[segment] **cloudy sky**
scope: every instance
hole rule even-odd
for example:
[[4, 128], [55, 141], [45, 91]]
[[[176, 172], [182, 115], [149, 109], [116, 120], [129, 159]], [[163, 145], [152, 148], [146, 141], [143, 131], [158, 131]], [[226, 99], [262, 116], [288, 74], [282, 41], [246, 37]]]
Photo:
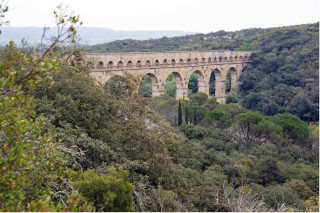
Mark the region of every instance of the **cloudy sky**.
[[319, 21], [319, 0], [62, 0], [7, 0], [9, 7], [9, 11], [5, 18], [10, 22], [10, 26], [37, 26], [41, 27], [54, 25], [53, 12], [58, 4], [62, 2], [77, 14], [79, 14], [84, 23], [84, 26], [110, 28], [116, 30], [176, 30], [207, 33], [212, 31], [223, 30], [230, 31], [256, 27], [262, 27], [260, 28], [294, 25], [298, 24], [313, 23]]

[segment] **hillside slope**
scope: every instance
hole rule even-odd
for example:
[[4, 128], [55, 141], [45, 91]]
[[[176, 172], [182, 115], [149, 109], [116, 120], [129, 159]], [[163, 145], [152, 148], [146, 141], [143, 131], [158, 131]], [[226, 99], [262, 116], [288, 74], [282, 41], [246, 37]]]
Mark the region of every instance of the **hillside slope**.
[[319, 23], [265, 29], [250, 29], [233, 32], [218, 31], [214, 33], [190, 35], [170, 38], [164, 37], [159, 39], [155, 39], [143, 41], [135, 40], [125, 40], [96, 45], [87, 48], [87, 52], [111, 52], [158, 51], [189, 50], [213, 50], [224, 49], [237, 51], [238, 50], [256, 50], [257, 52], [252, 56], [253, 64], [245, 70], [240, 80], [239, 88], [237, 94], [240, 98], [240, 104], [249, 109], [262, 112], [266, 115], [272, 115], [287, 112], [294, 114], [305, 120], [318, 121], [319, 113], [319, 85], [318, 81], [319, 71]]

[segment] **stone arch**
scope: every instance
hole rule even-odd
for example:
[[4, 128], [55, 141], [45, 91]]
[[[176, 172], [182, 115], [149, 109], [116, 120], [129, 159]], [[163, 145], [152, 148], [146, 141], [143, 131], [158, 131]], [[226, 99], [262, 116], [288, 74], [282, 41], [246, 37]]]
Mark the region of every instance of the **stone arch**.
[[222, 62], [222, 57], [220, 55], [219, 60], [219, 62]]
[[224, 61], [228, 61], [228, 58], [226, 57], [224, 57]]
[[136, 64], [136, 67], [140, 68], [142, 65], [141, 61], [139, 59]]
[[127, 66], [128, 68], [132, 68], [133, 66], [133, 65], [132, 61], [128, 61]]
[[142, 82], [142, 80], [145, 76], [149, 76], [150, 80], [151, 78], [152, 92], [152, 97], [158, 96], [160, 95], [159, 86], [159, 82], [157, 76], [151, 73], [148, 73], [142, 77], [141, 80]]
[[104, 64], [103, 61], [99, 61], [97, 68], [99, 69], [103, 69], [104, 68]]
[[243, 56], [240, 56], [240, 60], [243, 60]]
[[[176, 99], [183, 99], [184, 97], [184, 90], [183, 79], [179, 72], [172, 72], [173, 76], [174, 75], [176, 82]], [[166, 79], [168, 78], [168, 76], [172, 73], [169, 73]]]
[[113, 69], [113, 61], [109, 61], [108, 63], [108, 67], [109, 69]]
[[212, 71], [215, 77], [215, 96], [225, 96], [225, 80], [223, 79], [221, 71], [219, 69], [215, 69]]
[[212, 61], [211, 57], [208, 58], [208, 63], [211, 63]]
[[246, 60], [248, 60], [248, 56], [246, 54], [244, 58]]
[[187, 64], [190, 65], [191, 63], [191, 59], [187, 59]]
[[150, 60], [147, 60], [145, 65], [147, 66], [145, 67], [151, 67], [151, 63]]
[[195, 64], [198, 64], [198, 58], [195, 58], [194, 61]]
[[214, 62], [217, 62], [217, 58], [215, 56], [214, 58]]
[[183, 59], [180, 59], [179, 62], [180, 65], [183, 65], [184, 62]]
[[235, 56], [234, 59], [236, 62], [238, 60], [238, 56]]
[[159, 66], [159, 60], [155, 60], [154, 65], [155, 66]]
[[173, 66], [177, 65], [176, 64], [175, 59], [172, 59], [171, 64]]
[[205, 58], [202, 58], [202, 61], [200, 62], [205, 63], [206, 62]]
[[232, 56], [230, 56], [229, 59], [230, 62], [234, 61], [233, 60]]
[[198, 77], [198, 92], [202, 92], [207, 93], [207, 87], [204, 75], [201, 71], [197, 70], [192, 73], [195, 73]]
[[117, 64], [117, 68], [121, 69], [122, 67], [123, 69], [123, 62], [121, 61], [120, 60]]

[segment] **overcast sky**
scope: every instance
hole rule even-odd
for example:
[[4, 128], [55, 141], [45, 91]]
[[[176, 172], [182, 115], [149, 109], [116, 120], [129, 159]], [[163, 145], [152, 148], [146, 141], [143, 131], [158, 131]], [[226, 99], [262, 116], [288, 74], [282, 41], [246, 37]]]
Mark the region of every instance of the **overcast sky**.
[[176, 30], [207, 33], [208, 32], [222, 30], [230, 31], [256, 27], [262, 28], [284, 26], [309, 23], [314, 23], [319, 21], [319, 0], [63, 0], [8, 0], [9, 11], [5, 18], [10, 22], [10, 26], [54, 26], [53, 12], [58, 4], [62, 2], [70, 7], [77, 14], [79, 14], [84, 23], [84, 26], [110, 28], [116, 30]]

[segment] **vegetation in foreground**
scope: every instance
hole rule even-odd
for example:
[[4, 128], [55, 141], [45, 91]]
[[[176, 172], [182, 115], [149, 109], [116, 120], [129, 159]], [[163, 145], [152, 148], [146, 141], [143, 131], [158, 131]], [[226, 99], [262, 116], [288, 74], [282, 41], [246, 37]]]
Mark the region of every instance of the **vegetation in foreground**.
[[[145, 98], [135, 92], [140, 83], [137, 78], [129, 75], [117, 76], [111, 84], [97, 85], [89, 75], [90, 68], [79, 50], [59, 45], [60, 37], [54, 45], [44, 48], [39, 57], [33, 49], [17, 50], [13, 42], [0, 52], [0, 175], [0, 211], [269, 211], [317, 211], [319, 203], [319, 185], [318, 126], [308, 127], [299, 117], [289, 114], [281, 114], [266, 116], [244, 109], [236, 104], [218, 105], [213, 97], [209, 99], [202, 93], [197, 93], [191, 96], [189, 101], [178, 101], [165, 95], [154, 99]], [[75, 16], [68, 17], [58, 15], [58, 24], [64, 24], [61, 18], [75, 24], [79, 21]], [[70, 27], [65, 36], [69, 39], [73, 38], [74, 28]]]

